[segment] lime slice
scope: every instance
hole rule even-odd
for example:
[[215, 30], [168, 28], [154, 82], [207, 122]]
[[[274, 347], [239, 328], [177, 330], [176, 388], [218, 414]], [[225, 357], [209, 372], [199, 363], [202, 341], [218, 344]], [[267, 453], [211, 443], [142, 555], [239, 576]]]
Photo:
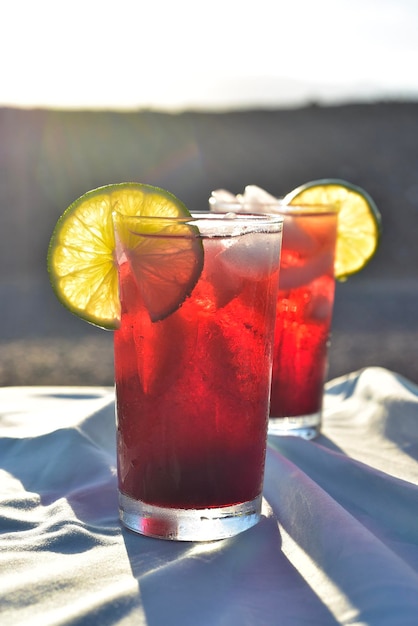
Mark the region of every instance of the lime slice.
[[[112, 330], [118, 328], [120, 321], [120, 307], [114, 229], [111, 213], [116, 212], [122, 216], [157, 218], [190, 218], [190, 213], [182, 202], [168, 192], [153, 186], [136, 183], [122, 183], [106, 186], [87, 192], [70, 205], [58, 220], [49, 244], [47, 263], [52, 286], [60, 302], [73, 313], [86, 321], [102, 328]], [[147, 224], [142, 230], [142, 236], [135, 235], [139, 220], [132, 220], [131, 227], [127, 228], [121, 216], [117, 223], [120, 243], [133, 270], [153, 322], [162, 319], [181, 305], [198, 280], [203, 264], [203, 248], [195, 228], [179, 220], [178, 226], [163, 219], [145, 220]], [[156, 235], [148, 239], [147, 234]]]
[[190, 217], [175, 221], [171, 218], [141, 219], [116, 213], [114, 217], [121, 252], [128, 261], [143, 303], [153, 322], [162, 320], [179, 308], [194, 287], [201, 273], [203, 265], [203, 247], [198, 228], [189, 223]]
[[291, 205], [302, 204], [330, 204], [336, 207], [338, 211], [338, 231], [334, 269], [335, 277], [340, 280], [345, 280], [348, 276], [356, 273], [363, 269], [375, 253], [380, 242], [381, 228], [381, 216], [374, 201], [366, 191], [359, 187], [345, 181], [337, 179], [323, 179], [305, 183], [285, 196], [284, 202]]

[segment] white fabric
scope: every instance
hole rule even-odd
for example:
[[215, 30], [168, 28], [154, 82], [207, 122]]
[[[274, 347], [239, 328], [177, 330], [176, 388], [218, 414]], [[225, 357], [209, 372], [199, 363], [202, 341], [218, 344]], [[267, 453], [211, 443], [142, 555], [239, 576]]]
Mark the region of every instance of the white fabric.
[[327, 383], [323, 435], [315, 441], [270, 437], [266, 465], [264, 516], [256, 527], [230, 540], [203, 544], [169, 542], [143, 537], [122, 529], [118, 523], [115, 459], [114, 393], [112, 388], [2, 388], [0, 397], [0, 625], [44, 626], [65, 624], [178, 626], [291, 626], [348, 624], [382, 626], [418, 626], [418, 386], [382, 368], [369, 368]]

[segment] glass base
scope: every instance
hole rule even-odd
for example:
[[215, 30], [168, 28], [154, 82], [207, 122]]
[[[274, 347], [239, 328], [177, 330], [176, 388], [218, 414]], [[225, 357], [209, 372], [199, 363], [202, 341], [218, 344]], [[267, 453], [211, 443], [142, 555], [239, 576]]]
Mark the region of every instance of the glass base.
[[262, 495], [249, 502], [226, 507], [197, 509], [188, 509], [166, 508], [147, 504], [141, 501], [135, 500], [119, 492], [119, 510], [121, 522], [129, 529], [141, 534], [161, 539], [187, 541], [210, 541], [231, 537], [244, 531], [255, 525], [260, 520]]
[[321, 412], [317, 412], [312, 414], [299, 416], [278, 418], [276, 417], [270, 417], [268, 425], [268, 434], [284, 436], [297, 436], [308, 440], [313, 439], [320, 434], [321, 420]]

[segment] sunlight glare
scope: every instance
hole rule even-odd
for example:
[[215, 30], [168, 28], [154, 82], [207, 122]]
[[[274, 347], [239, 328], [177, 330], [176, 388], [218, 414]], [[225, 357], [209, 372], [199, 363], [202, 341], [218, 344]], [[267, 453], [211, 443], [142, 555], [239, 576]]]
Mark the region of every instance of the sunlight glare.
[[[7, 4], [5, 25], [0, 42], [0, 52], [4, 60], [0, 105], [9, 104], [91, 108], [110, 107], [123, 108], [158, 105], [180, 107], [188, 102], [215, 103], [227, 98], [230, 91], [235, 101], [256, 100], [279, 101], [289, 85], [278, 86], [279, 79], [289, 79], [317, 86], [320, 93], [322, 84], [340, 86], [368, 84], [418, 89], [415, 73], [410, 70], [418, 65], [418, 49], [415, 35], [418, 25], [418, 6], [409, 0], [340, 0], [337, 8], [333, 0], [301, 0], [273, 5], [269, 0], [258, 0], [256, 11], [232, 0], [215, 0], [196, 11], [195, 4], [189, 0], [139, 3], [135, 0], [120, 0], [116, 5], [112, 2], [75, 0], [64, 7], [53, 0], [16, 0]], [[257, 93], [255, 86], [264, 85]]]

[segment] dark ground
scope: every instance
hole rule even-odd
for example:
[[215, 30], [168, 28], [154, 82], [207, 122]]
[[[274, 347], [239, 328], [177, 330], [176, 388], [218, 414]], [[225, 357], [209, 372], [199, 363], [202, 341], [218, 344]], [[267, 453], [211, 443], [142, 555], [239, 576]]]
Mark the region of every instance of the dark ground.
[[112, 384], [112, 334], [89, 326], [65, 311], [53, 296], [44, 267], [48, 242], [57, 218], [72, 201], [87, 190], [107, 183], [133, 180], [159, 185], [175, 193], [191, 208], [205, 208], [211, 189], [225, 187], [239, 193], [247, 183], [258, 184], [279, 197], [307, 180], [332, 177], [342, 178], [363, 187], [373, 196], [382, 213], [384, 232], [378, 253], [365, 270], [337, 287], [330, 361], [329, 379], [372, 364], [395, 370], [418, 383], [418, 254], [417, 235], [418, 213], [418, 103], [383, 103], [326, 107], [312, 106], [294, 110], [171, 114], [144, 111], [139, 113], [31, 111], [0, 109], [0, 385], [77, 384]]

